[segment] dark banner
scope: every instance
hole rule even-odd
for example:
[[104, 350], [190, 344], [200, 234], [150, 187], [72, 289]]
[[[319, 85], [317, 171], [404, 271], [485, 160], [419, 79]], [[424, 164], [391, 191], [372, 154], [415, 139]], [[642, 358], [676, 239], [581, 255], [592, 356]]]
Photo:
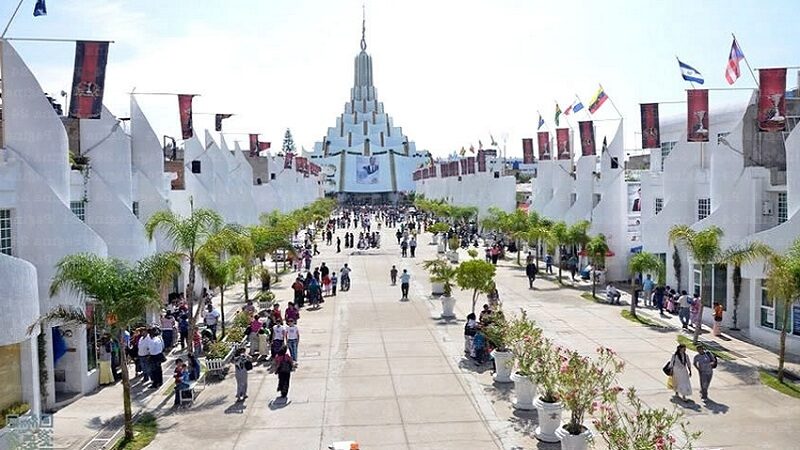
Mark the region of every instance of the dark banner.
[[480, 150], [479, 149], [477, 159], [478, 157], [478, 171], [481, 172], [486, 172], [486, 153], [484, 150]]
[[258, 134], [249, 134], [249, 145], [250, 155], [255, 157], [258, 153]]
[[475, 157], [468, 157], [467, 160], [467, 170], [469, 174], [474, 174], [475, 172]]
[[461, 174], [467, 174], [467, 162], [466, 158], [462, 158], [460, 161], [461, 167]]
[[311, 175], [316, 176], [320, 174], [321, 168], [320, 166], [314, 163], [310, 163], [310, 171]]
[[522, 138], [523, 156], [523, 164], [533, 164], [534, 160], [533, 140], [530, 138]]
[[258, 142], [258, 147], [259, 151], [261, 151], [268, 150], [271, 146], [271, 142]]
[[772, 132], [785, 130], [786, 124], [785, 92], [786, 84], [786, 75], [787, 69], [783, 68], [775, 69], [759, 69], [759, 83], [760, 87], [758, 107], [758, 116], [759, 128], [763, 131]]
[[295, 167], [297, 172], [307, 173], [308, 170], [307, 165], [307, 158], [303, 157], [298, 157], [294, 159], [296, 159], [296, 163]]
[[451, 176], [458, 176], [460, 175], [459, 170], [459, 162], [457, 161], [452, 161], [450, 164], [450, 168]]
[[292, 167], [292, 163], [294, 155], [293, 153], [289, 152], [285, 154], [284, 167], [284, 169], [291, 169]]
[[593, 121], [579, 121], [579, 131], [581, 143], [582, 156], [595, 156], [596, 150]]
[[647, 149], [660, 148], [660, 133], [659, 110], [659, 103], [647, 103], [645, 104], [640, 104], [641, 125], [642, 143], [642, 148]]
[[215, 131], [220, 132], [222, 131], [222, 121], [225, 119], [229, 118], [233, 115], [231, 114], [215, 114]]
[[557, 155], [557, 159], [562, 160], [568, 160], [572, 157], [571, 153], [569, 133], [570, 130], [567, 128], [560, 128], [556, 130], [556, 140], [558, 153]]
[[537, 135], [538, 140], [539, 160], [551, 160], [552, 158], [550, 146], [550, 141], [549, 132], [546, 131], [542, 132], [538, 132]]
[[687, 121], [687, 142], [709, 142], [708, 94], [708, 90], [702, 89], [692, 89], [687, 91], [688, 114]]
[[190, 139], [193, 135], [192, 105], [193, 95], [178, 95], [180, 119], [183, 139]]
[[70, 106], [69, 117], [81, 119], [99, 119], [101, 115], [109, 42], [87, 41], [76, 41], [76, 48], [72, 87], [72, 95]]

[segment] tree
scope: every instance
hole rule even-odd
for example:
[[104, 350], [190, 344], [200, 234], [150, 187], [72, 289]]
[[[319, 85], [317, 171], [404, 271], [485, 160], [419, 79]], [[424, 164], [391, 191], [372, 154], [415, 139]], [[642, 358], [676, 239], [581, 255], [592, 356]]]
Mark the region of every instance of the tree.
[[190, 214], [187, 218], [168, 210], [161, 210], [152, 215], [145, 225], [145, 231], [148, 239], [152, 240], [156, 230], [161, 230], [172, 243], [174, 250], [180, 253], [187, 262], [189, 267], [186, 297], [189, 309], [189, 313], [192, 318], [189, 322], [189, 340], [194, 336], [197, 321], [202, 308], [198, 307], [194, 311], [195, 301], [194, 291], [196, 278], [196, 264], [197, 254], [214, 234], [220, 231], [223, 225], [223, 219], [217, 212], [204, 208], [195, 210], [190, 199]]
[[[145, 320], [146, 311], [152, 307], [159, 307], [161, 303], [160, 291], [163, 284], [180, 272], [180, 255], [173, 253], [160, 253], [132, 264], [113, 258], [106, 259], [92, 254], [75, 254], [64, 257], [57, 265], [49, 290], [50, 297], [56, 296], [63, 291], [68, 291], [79, 296], [84, 303], [92, 303], [95, 307], [94, 320], [103, 320], [120, 344], [125, 342], [124, 332], [130, 327]], [[85, 307], [59, 305], [49, 311], [28, 328], [28, 333], [46, 323], [55, 322], [85, 325], [91, 322], [84, 312]], [[120, 363], [123, 392], [123, 408], [125, 440], [133, 439], [133, 424], [131, 404], [131, 387], [126, 353], [123, 348], [120, 352]]]
[[592, 294], [593, 298], [596, 298], [596, 278], [595, 274], [597, 269], [605, 266], [605, 258], [609, 248], [604, 234], [599, 234], [590, 239], [586, 246], [586, 250], [591, 262], [592, 268], [592, 272], [590, 275], [592, 282]]
[[[716, 226], [711, 226], [700, 231], [693, 230], [688, 225], [675, 225], [669, 229], [669, 241], [685, 248], [694, 260], [700, 266], [701, 278], [701, 293], [707, 281], [703, 279], [702, 275], [704, 272], [705, 266], [719, 261], [721, 255], [720, 240], [723, 234], [722, 230]], [[701, 299], [699, 315], [700, 321], [695, 328], [693, 342], [697, 343], [702, 325], [703, 304]]]
[[766, 282], [767, 293], [780, 303], [775, 306], [782, 308], [783, 312], [779, 342], [779, 360], [777, 377], [779, 382], [783, 383], [785, 368], [786, 337], [788, 330], [788, 326], [793, 304], [800, 295], [800, 239], [797, 239], [785, 254], [774, 254], [768, 258], [768, 268]]
[[294, 153], [296, 148], [294, 142], [292, 134], [289, 128], [287, 128], [284, 137], [282, 146], [282, 150], [284, 154], [290, 153]]
[[460, 264], [456, 270], [456, 283], [461, 289], [472, 290], [472, 313], [474, 313], [477, 301], [481, 293], [488, 294], [493, 285], [496, 268], [494, 265], [481, 259], [471, 259]]
[[572, 247], [572, 253], [576, 255], [589, 242], [590, 238], [588, 234], [588, 231], [591, 225], [590, 221], [582, 220], [572, 225], [569, 226], [567, 230], [567, 244]]
[[[651, 273], [656, 274], [657, 279], [661, 284], [664, 267], [659, 257], [654, 254], [647, 252], [641, 252], [633, 255], [629, 261], [628, 265], [628, 269], [631, 274], [638, 274]], [[636, 318], [636, 302], [631, 300], [631, 314]]]
[[565, 222], [561, 221], [554, 223], [551, 227], [547, 237], [548, 244], [555, 248], [558, 264], [558, 280], [560, 284], [563, 284], [562, 277], [562, 260], [563, 247], [569, 243], [570, 239], [568, 233], [568, 228]]
[[452, 266], [447, 260], [440, 258], [436, 258], [436, 259], [424, 261], [422, 265], [424, 269], [428, 271], [430, 275], [430, 281], [436, 283], [442, 283], [443, 287], [443, 295], [446, 297], [451, 297], [452, 289], [456, 275], [456, 267]]
[[732, 278], [733, 292], [732, 330], [738, 330], [738, 311], [742, 280], [741, 271], [741, 266], [761, 258], [767, 258], [773, 255], [774, 251], [768, 246], [759, 242], [748, 242], [750, 243], [734, 245], [728, 248], [721, 255], [720, 260], [725, 263], [733, 266]]

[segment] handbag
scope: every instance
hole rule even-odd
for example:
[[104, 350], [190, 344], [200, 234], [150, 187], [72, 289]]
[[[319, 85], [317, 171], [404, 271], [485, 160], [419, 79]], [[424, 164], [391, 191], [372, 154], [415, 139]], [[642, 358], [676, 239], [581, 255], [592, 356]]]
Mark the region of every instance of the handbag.
[[245, 370], [249, 371], [253, 369], [253, 365], [252, 361], [248, 360], [247, 359], [244, 363], [244, 366]]
[[673, 390], [675, 389], [673, 377], [669, 376], [670, 377], [667, 377], [666, 385], [669, 390]]
[[671, 377], [673, 374], [673, 369], [671, 363], [671, 361], [668, 361], [663, 367], [662, 369], [663, 373], [669, 377]]

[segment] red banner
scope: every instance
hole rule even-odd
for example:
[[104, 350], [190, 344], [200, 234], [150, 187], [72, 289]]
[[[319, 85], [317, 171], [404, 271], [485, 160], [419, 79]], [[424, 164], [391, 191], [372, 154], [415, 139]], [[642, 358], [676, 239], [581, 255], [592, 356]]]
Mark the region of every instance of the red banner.
[[85, 41], [76, 41], [76, 47], [72, 87], [72, 96], [70, 106], [69, 117], [81, 119], [99, 119], [101, 115], [105, 80], [105, 74], [108, 52], [109, 42]]
[[475, 157], [468, 157], [467, 160], [467, 170], [469, 174], [474, 174], [475, 172]]
[[257, 156], [258, 152], [258, 134], [249, 134], [249, 144], [250, 156]]
[[194, 95], [178, 95], [180, 119], [183, 139], [190, 139], [193, 135], [192, 106], [192, 102]]
[[659, 103], [647, 103], [645, 104], [640, 104], [641, 125], [642, 143], [642, 148], [645, 149], [660, 148], [660, 132], [659, 109]]
[[258, 145], [259, 152], [260, 151], [268, 150], [271, 146], [271, 142], [260, 142], [259, 140]]
[[450, 163], [450, 170], [451, 176], [458, 176], [460, 175], [459, 170], [459, 165], [458, 161], [453, 161], [451, 162]]
[[532, 164], [534, 161], [533, 140], [530, 138], [522, 138], [523, 156], [523, 164]]
[[579, 121], [579, 131], [581, 143], [582, 156], [591, 156], [595, 155], [596, 149], [594, 132], [593, 121]]
[[556, 130], [556, 138], [557, 148], [558, 152], [557, 159], [562, 160], [569, 160], [572, 158], [569, 134], [570, 130], [567, 128], [560, 128]]
[[460, 161], [461, 167], [461, 174], [467, 174], [467, 162], [466, 158], [462, 158]]
[[546, 160], [548, 161], [552, 159], [551, 151], [550, 146], [550, 141], [549, 132], [546, 131], [537, 133], [539, 154], [539, 160]]
[[321, 168], [320, 166], [314, 163], [310, 163], [310, 174], [314, 176], [319, 175]]
[[484, 150], [480, 150], [479, 149], [477, 158], [478, 162], [478, 171], [481, 172], [486, 172], [487, 167], [486, 162], [486, 154]]
[[785, 130], [786, 126], [786, 112], [785, 101], [786, 75], [787, 69], [783, 68], [775, 69], [759, 69], [759, 85], [758, 120], [760, 130], [768, 132], [772, 132]]
[[444, 178], [448, 177], [448, 164], [444, 162], [441, 162], [440, 165], [440, 169], [441, 177]]
[[292, 162], [294, 157], [294, 153], [289, 152], [285, 154], [284, 167], [284, 169], [291, 169], [292, 167]]
[[693, 89], [687, 91], [688, 114], [687, 121], [687, 142], [709, 142], [709, 125], [708, 90], [702, 89]]

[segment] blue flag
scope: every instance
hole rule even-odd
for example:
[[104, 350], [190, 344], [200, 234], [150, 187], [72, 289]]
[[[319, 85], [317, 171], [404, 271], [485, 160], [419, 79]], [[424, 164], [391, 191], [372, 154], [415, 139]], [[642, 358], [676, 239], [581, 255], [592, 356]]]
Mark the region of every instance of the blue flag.
[[577, 103], [572, 106], [572, 112], [575, 113], [576, 113], [584, 108], [583, 104], [579, 101]]
[[694, 82], [700, 84], [704, 84], [704, 79], [701, 73], [691, 66], [682, 62], [678, 59], [679, 66], [682, 74], [683, 79], [690, 82]]
[[542, 128], [541, 127], [544, 125], [544, 121], [541, 115], [539, 115], [538, 126], [537, 125], [537, 130]]
[[35, 8], [34, 9], [33, 14], [35, 17], [38, 16], [47, 15], [45, 0], [36, 0]]

